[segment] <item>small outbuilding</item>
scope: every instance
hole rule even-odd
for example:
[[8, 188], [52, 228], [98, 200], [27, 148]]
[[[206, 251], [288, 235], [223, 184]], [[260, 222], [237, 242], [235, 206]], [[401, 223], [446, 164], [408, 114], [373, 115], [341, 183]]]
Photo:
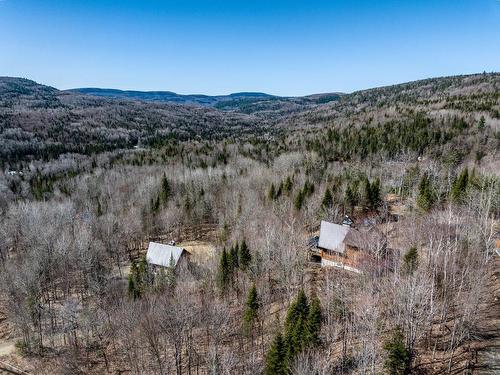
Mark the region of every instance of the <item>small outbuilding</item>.
[[156, 267], [174, 267], [174, 269], [177, 269], [184, 265], [188, 264], [190, 256], [189, 252], [183, 248], [171, 245], [167, 245], [154, 242], [150, 242], [148, 248], [146, 259], [149, 264]]

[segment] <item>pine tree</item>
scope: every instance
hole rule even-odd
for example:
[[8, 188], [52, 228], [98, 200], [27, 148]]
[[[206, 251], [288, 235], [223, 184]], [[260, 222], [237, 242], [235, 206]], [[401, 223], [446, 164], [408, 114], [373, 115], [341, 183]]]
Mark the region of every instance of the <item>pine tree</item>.
[[482, 131], [483, 129], [484, 131], [485, 125], [485, 120], [484, 116], [481, 116], [480, 120], [478, 124], [478, 129]]
[[237, 243], [236, 245], [232, 246], [229, 253], [230, 265], [230, 267], [233, 272], [237, 270], [239, 266], [239, 253], [238, 255], [239, 247]]
[[287, 375], [288, 373], [286, 364], [285, 359], [286, 356], [285, 347], [282, 334], [279, 332], [274, 339], [270, 349], [266, 356], [265, 375]]
[[226, 221], [224, 221], [223, 225], [220, 231], [220, 240], [223, 242], [225, 242], [227, 239], [229, 235], [229, 226]]
[[455, 180], [452, 186], [450, 194], [453, 201], [460, 204], [464, 200], [469, 182], [469, 175], [468, 170], [466, 167]]
[[166, 272], [166, 280], [167, 284], [172, 291], [175, 288], [176, 284], [175, 265], [175, 261], [173, 257], [173, 253], [171, 253], [171, 256], [169, 261], [169, 265]]
[[260, 305], [258, 297], [257, 290], [254, 283], [249, 292], [246, 303], [246, 306], [243, 318], [244, 326], [245, 330], [247, 333], [251, 331], [253, 327], [255, 322], [258, 318], [258, 316]]
[[147, 260], [145, 255], [144, 255], [142, 256], [141, 257], [138, 266], [138, 274], [141, 279], [145, 278], [147, 271]]
[[140, 298], [141, 294], [141, 283], [138, 265], [134, 260], [131, 265], [130, 273], [128, 277], [128, 293], [131, 298], [135, 299]]
[[286, 358], [287, 363], [290, 363], [293, 359], [304, 347], [304, 340], [306, 332], [306, 326], [309, 313], [309, 304], [305, 292], [301, 289], [298, 294], [297, 298], [292, 303], [288, 309], [285, 324], [285, 336]]
[[246, 243], [245, 239], [244, 238], [239, 248], [239, 265], [243, 271], [246, 271], [250, 264], [252, 259], [250, 251]]
[[140, 295], [139, 290], [137, 287], [135, 277], [133, 273], [130, 273], [128, 277], [128, 293], [131, 298], [135, 299], [139, 298]]
[[419, 187], [419, 194], [417, 198], [417, 206], [424, 211], [428, 211], [432, 206], [434, 201], [431, 189], [430, 180], [427, 174], [424, 174], [420, 182]]
[[303, 189], [302, 190], [304, 197], [308, 197], [312, 195], [314, 192], [315, 188], [313, 184], [308, 180], [307, 179], [304, 183]]
[[328, 187], [325, 191], [325, 193], [322, 202], [322, 206], [326, 208], [328, 208], [332, 206], [333, 204], [333, 197], [331, 192], [329, 188]]
[[368, 178], [366, 178], [364, 179], [363, 190], [363, 198], [364, 204], [366, 207], [370, 207], [371, 203], [371, 194], [372, 196], [371, 190], [371, 186], [370, 182]]
[[152, 199], [151, 202], [151, 210], [153, 214], [155, 214], [159, 211], [160, 205], [160, 198], [158, 195], [157, 197]]
[[293, 182], [291, 177], [289, 176], [288, 176], [284, 184], [283, 189], [286, 194], [289, 194], [291, 191], [293, 187]]
[[358, 202], [357, 191], [354, 186], [349, 185], [346, 190], [345, 195], [345, 204], [349, 206], [351, 210], [352, 211]]
[[280, 197], [281, 197], [283, 190], [283, 183], [280, 183], [280, 184], [277, 190], [276, 191], [275, 196], [275, 200], [279, 198]]
[[102, 216], [103, 214], [103, 212], [101, 204], [99, 199], [97, 199], [97, 216]]
[[380, 189], [380, 180], [381, 179], [377, 178], [370, 185], [370, 195], [369, 197], [370, 209], [375, 210], [379, 207], [381, 202]]
[[294, 206], [296, 210], [300, 210], [302, 208], [304, 201], [304, 194], [303, 190], [300, 190], [297, 194], [294, 201]]
[[389, 375], [405, 375], [410, 373], [409, 368], [410, 356], [408, 351], [405, 346], [404, 336], [399, 326], [395, 330], [389, 339], [385, 342], [383, 347], [387, 354], [384, 365]]
[[225, 248], [224, 248], [221, 256], [219, 265], [218, 274], [219, 285], [221, 289], [222, 292], [225, 293], [230, 280], [230, 266], [227, 252]]
[[378, 178], [374, 181], [370, 183], [369, 179], [365, 177], [364, 186], [364, 203], [366, 207], [372, 210], [376, 210], [380, 205], [381, 200], [380, 193], [380, 181]]
[[293, 301], [288, 310], [285, 322], [285, 331], [289, 330], [293, 326], [294, 326], [300, 317], [306, 318], [309, 312], [309, 305], [307, 297], [303, 289], [301, 289], [298, 294], [295, 300]]
[[403, 271], [404, 273], [409, 275], [413, 273], [416, 269], [418, 266], [418, 252], [416, 247], [411, 247], [406, 253], [403, 258]]
[[161, 185], [160, 198], [162, 204], [165, 205], [168, 201], [170, 197], [171, 191], [170, 185], [168, 179], [167, 179], [165, 174], [164, 173], [161, 181]]
[[320, 342], [319, 335], [321, 330], [322, 318], [320, 299], [316, 296], [314, 296], [311, 301], [309, 312], [307, 319], [305, 341], [305, 346], [312, 347], [318, 346]]
[[268, 198], [269, 200], [273, 200], [276, 199], [276, 192], [274, 184], [271, 184], [271, 186], [268, 193]]

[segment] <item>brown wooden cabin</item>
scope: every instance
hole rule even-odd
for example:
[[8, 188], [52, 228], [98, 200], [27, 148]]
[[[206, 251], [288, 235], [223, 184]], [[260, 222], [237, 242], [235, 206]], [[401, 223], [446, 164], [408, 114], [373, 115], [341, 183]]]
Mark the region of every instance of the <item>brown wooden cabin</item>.
[[383, 253], [386, 246], [386, 239], [384, 235], [374, 227], [363, 229], [356, 229], [347, 224], [342, 225], [321, 221], [320, 234], [314, 253], [321, 258], [321, 265], [324, 267], [335, 267], [354, 272], [361, 272], [360, 267], [367, 257]]

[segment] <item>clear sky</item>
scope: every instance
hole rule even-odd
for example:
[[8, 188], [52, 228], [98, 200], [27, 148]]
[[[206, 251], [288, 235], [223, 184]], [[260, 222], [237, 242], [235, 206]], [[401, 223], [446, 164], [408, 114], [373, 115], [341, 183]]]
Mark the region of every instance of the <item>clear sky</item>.
[[266, 0], [79, 0], [0, 0], [0, 75], [21, 76], [63, 89], [78, 87], [104, 87], [145, 90], [168, 90], [184, 93], [224, 94], [239, 91], [260, 91], [281, 95], [301, 95], [321, 92], [342, 91], [346, 92], [366, 88], [430, 77], [488, 71], [500, 71], [500, 0]]

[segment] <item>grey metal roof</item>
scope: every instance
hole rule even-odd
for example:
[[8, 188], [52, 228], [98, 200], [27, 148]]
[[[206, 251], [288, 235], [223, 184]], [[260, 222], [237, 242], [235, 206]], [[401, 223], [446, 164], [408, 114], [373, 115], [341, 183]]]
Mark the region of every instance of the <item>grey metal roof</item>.
[[344, 251], [344, 246], [343, 242], [350, 229], [349, 227], [331, 223], [325, 221], [321, 221], [319, 242], [318, 243], [318, 247], [328, 250], [343, 253]]
[[148, 248], [146, 259], [148, 263], [160, 266], [167, 267], [171, 265], [171, 259], [173, 259], [174, 266], [176, 265], [180, 258], [182, 254], [185, 250], [179, 247], [168, 245], [166, 245], [154, 242], [150, 242]]

